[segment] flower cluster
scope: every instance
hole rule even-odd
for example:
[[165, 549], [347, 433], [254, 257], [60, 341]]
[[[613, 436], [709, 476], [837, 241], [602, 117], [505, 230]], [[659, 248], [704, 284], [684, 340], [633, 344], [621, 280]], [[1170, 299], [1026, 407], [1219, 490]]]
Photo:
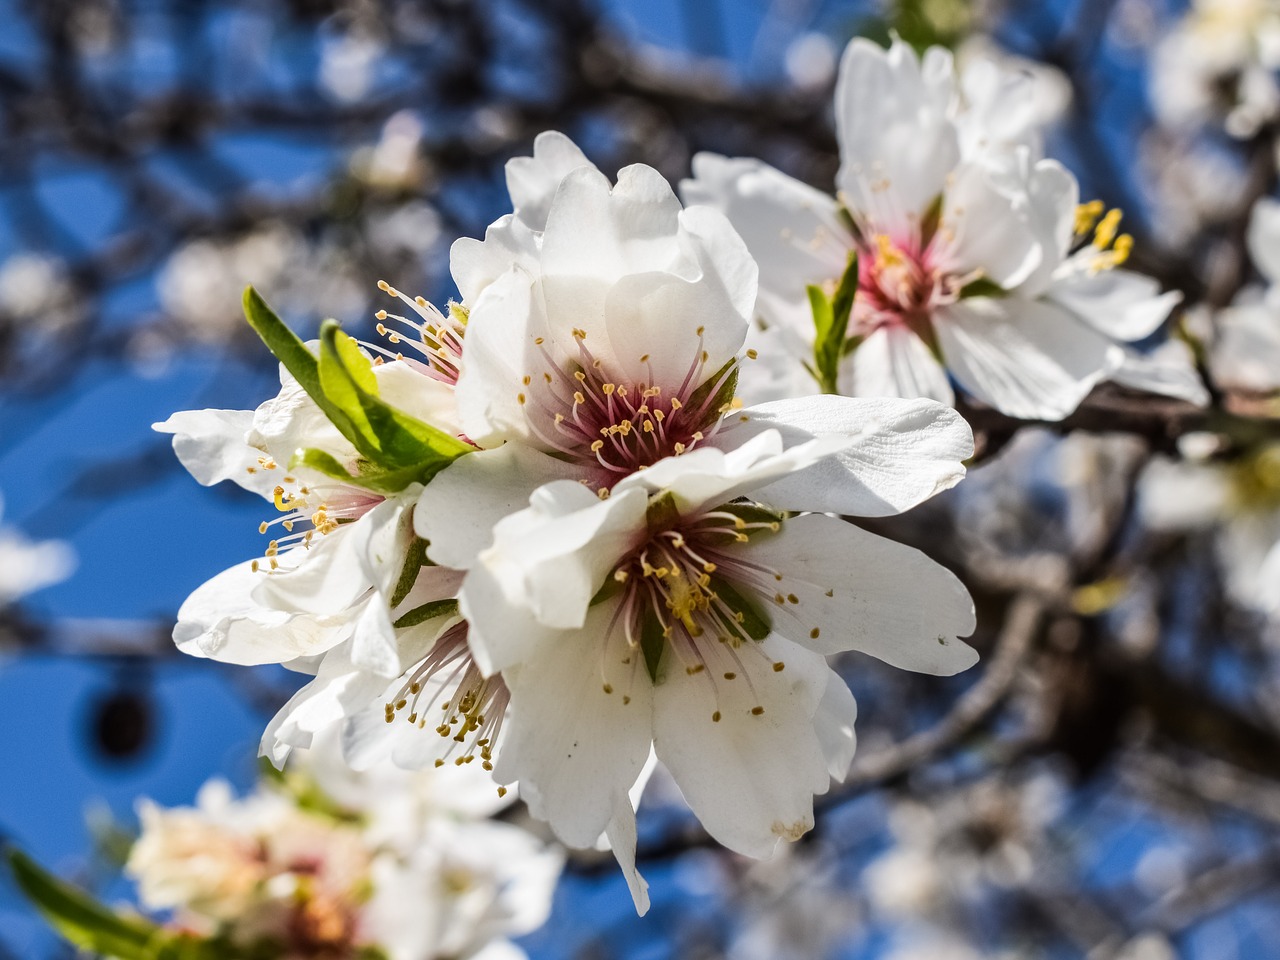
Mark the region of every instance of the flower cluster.
[[505, 938], [532, 930], [545, 921], [563, 857], [520, 828], [475, 817], [498, 807], [474, 770], [406, 772], [386, 767], [361, 775], [335, 769], [337, 739], [328, 738], [307, 765], [236, 799], [225, 781], [212, 780], [201, 789], [194, 808], [163, 808], [147, 800], [140, 803], [141, 834], [132, 848], [126, 870], [137, 882], [142, 905], [151, 911], [172, 911], [172, 924], [206, 943], [219, 943], [226, 956], [351, 957], [408, 960], [521, 956]]
[[1061, 418], [1105, 377], [1188, 394], [1201, 390], [1184, 358], [1159, 363], [1121, 345], [1155, 331], [1174, 303], [1149, 281], [1118, 268], [1130, 249], [1116, 214], [1077, 204], [1075, 182], [1058, 164], [1037, 158], [1038, 136], [1007, 107], [1018, 86], [991, 63], [957, 87], [948, 55], [852, 43], [843, 62], [837, 108], [844, 159], [837, 202], [754, 161], [699, 157], [683, 203], [655, 169], [630, 165], [612, 182], [563, 134], [545, 133], [506, 169], [513, 211], [450, 251], [460, 299], [443, 311], [382, 283], [394, 307], [377, 313], [379, 341], [357, 342], [327, 321], [315, 343], [302, 343], [250, 289], [246, 316], [282, 364], [280, 393], [252, 411], [190, 410], [157, 425], [201, 484], [231, 480], [273, 504], [266, 554], [216, 575], [183, 604], [174, 638], [186, 653], [243, 664], [278, 663], [313, 676], [269, 724], [262, 750], [277, 763], [340, 727], [347, 761], [359, 769], [389, 759], [408, 768], [476, 765], [574, 847], [611, 843], [642, 913], [648, 898], [635, 866], [635, 801], [655, 760], [663, 763], [709, 834], [734, 851], [760, 858], [813, 827], [813, 798], [847, 773], [854, 751], [855, 700], [827, 658], [855, 650], [908, 670], [947, 676], [972, 666], [973, 601], [957, 578], [923, 554], [840, 519], [897, 515], [959, 482], [974, 446], [949, 382], [1015, 416]]

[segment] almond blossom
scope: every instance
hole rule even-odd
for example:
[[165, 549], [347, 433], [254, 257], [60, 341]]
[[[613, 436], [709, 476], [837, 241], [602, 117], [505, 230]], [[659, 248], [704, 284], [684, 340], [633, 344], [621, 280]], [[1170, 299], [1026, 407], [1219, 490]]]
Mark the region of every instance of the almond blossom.
[[[694, 178], [681, 184], [686, 202], [712, 205], [726, 213], [761, 264], [760, 329], [752, 345], [771, 362], [743, 376], [748, 395], [793, 396], [818, 389], [855, 395], [922, 396], [953, 403], [953, 380], [964, 392], [1014, 417], [1056, 420], [1068, 415], [1098, 382], [1116, 376], [1128, 362], [1123, 343], [1148, 337], [1165, 320], [1177, 297], [1159, 296], [1155, 283], [1121, 269], [1133, 241], [1118, 232], [1119, 215], [1087, 205], [1077, 218], [1078, 188], [1073, 176], [1053, 160], [1040, 159], [1031, 85], [1001, 74], [995, 65], [979, 63], [958, 83], [949, 52], [933, 47], [921, 59], [901, 40], [886, 50], [857, 38], [845, 49], [836, 96], [836, 120], [842, 160], [835, 199], [756, 160], [701, 154], [694, 160]], [[1159, 371], [1143, 370], [1147, 382], [1175, 381], [1166, 391], [1203, 397], [1185, 355], [1159, 357]], [[829, 357], [815, 359], [815, 295], [842, 314]]]
[[[956, 638], [973, 630], [972, 601], [956, 578], [918, 552], [817, 513], [788, 518], [784, 512], [823, 498], [802, 480], [808, 471], [857, 443], [835, 433], [788, 445], [779, 429], [747, 425], [727, 451], [709, 447], [674, 456], [620, 480], [604, 500], [578, 482], [554, 481], [534, 492], [528, 507], [499, 521], [492, 531], [434, 519], [448, 506], [450, 468], [425, 490], [416, 515], [426, 519], [432, 550], [474, 559], [458, 596], [479, 664], [506, 677], [512, 699], [494, 775], [499, 782], [519, 781], [526, 804], [570, 845], [589, 846], [602, 831], [609, 833], [641, 913], [648, 907], [643, 881], [634, 872], [635, 813], [628, 794], [652, 749], [670, 771], [691, 807], [715, 839], [744, 855], [768, 857], [779, 839], [796, 839], [812, 826], [812, 798], [845, 774], [853, 754], [855, 705], [846, 685], [827, 665], [824, 656], [856, 648], [907, 669], [946, 675], [968, 668], [977, 656]], [[914, 461], [885, 458], [877, 466], [924, 499]], [[867, 421], [907, 401], [857, 400]], [[864, 513], [894, 513], [865, 485], [859, 492]], [[911, 444], [911, 427], [896, 432], [901, 447]]]
[[1250, 256], [1267, 286], [1251, 285], [1239, 292], [1231, 305], [1218, 312], [1214, 319], [1213, 341], [1210, 352], [1210, 368], [1214, 380], [1224, 389], [1249, 393], [1268, 394], [1280, 389], [1280, 255], [1280, 202], [1264, 197], [1253, 207], [1246, 240]]
[[141, 903], [150, 910], [174, 910], [174, 921], [188, 932], [248, 950], [271, 945], [273, 954], [294, 957], [356, 957], [371, 949], [391, 960], [420, 960], [523, 956], [506, 938], [533, 930], [545, 921], [563, 856], [520, 828], [476, 818], [494, 809], [454, 801], [492, 792], [487, 778], [474, 768], [409, 773], [386, 764], [361, 774], [337, 771], [341, 763], [337, 738], [326, 736], [281, 778], [237, 800], [225, 782], [213, 779], [200, 790], [195, 807], [166, 809], [144, 799], [138, 807], [143, 829], [130, 854], [127, 870], [138, 882]]

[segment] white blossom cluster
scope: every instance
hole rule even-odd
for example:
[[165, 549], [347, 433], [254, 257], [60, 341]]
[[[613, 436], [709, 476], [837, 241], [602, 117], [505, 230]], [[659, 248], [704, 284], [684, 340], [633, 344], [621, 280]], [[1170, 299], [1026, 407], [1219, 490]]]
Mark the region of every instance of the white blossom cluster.
[[337, 739], [329, 737], [307, 756], [308, 763], [238, 799], [224, 780], [211, 780], [200, 790], [195, 807], [165, 808], [147, 800], [140, 801], [141, 834], [133, 846], [125, 869], [137, 882], [141, 904], [152, 911], [172, 911], [172, 923], [186, 932], [212, 939], [232, 955], [366, 957], [387, 960], [511, 960], [524, 954], [506, 938], [534, 930], [545, 921], [564, 856], [516, 826], [482, 819], [504, 805], [474, 769], [408, 772], [386, 765], [361, 775], [344, 768]]
[[450, 251], [459, 300], [443, 311], [382, 284], [404, 315], [378, 312], [380, 343], [358, 343], [327, 322], [317, 342], [302, 344], [250, 290], [245, 312], [282, 364], [280, 393], [253, 410], [188, 410], [157, 426], [201, 484], [231, 480], [274, 504], [267, 555], [232, 567], [196, 590], [182, 607], [174, 638], [185, 653], [241, 664], [279, 663], [313, 677], [270, 722], [261, 749], [277, 763], [340, 729], [348, 763], [361, 769], [390, 760], [405, 768], [475, 765], [504, 793], [516, 783], [527, 808], [570, 846], [612, 845], [642, 914], [649, 900], [635, 865], [637, 797], [655, 760], [662, 763], [709, 834], [732, 851], [761, 859], [813, 827], [813, 798], [847, 773], [854, 753], [855, 699], [826, 658], [856, 650], [907, 670], [949, 676], [973, 665], [974, 605], [960, 580], [923, 554], [840, 519], [898, 515], [962, 480], [973, 432], [952, 406], [957, 390], [1014, 418], [1061, 420], [1105, 379], [1198, 401], [1205, 397], [1186, 350], [1175, 340], [1152, 352], [1130, 346], [1157, 333], [1178, 298], [1122, 266], [1132, 245], [1116, 212], [1080, 202], [1074, 177], [1040, 153], [1039, 110], [1025, 77], [980, 60], [958, 77], [949, 54], [853, 41], [841, 62], [835, 112], [843, 162], [834, 199], [754, 160], [700, 155], [681, 199], [657, 171], [637, 163], [608, 178], [563, 134], [545, 133], [506, 169], [513, 212]]

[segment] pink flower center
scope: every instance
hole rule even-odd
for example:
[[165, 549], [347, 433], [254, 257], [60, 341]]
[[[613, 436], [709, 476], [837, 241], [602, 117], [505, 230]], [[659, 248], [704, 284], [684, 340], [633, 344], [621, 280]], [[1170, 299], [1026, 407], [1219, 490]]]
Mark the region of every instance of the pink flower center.
[[643, 382], [622, 382], [610, 375], [585, 344], [586, 333], [574, 331], [577, 357], [558, 360], [541, 340], [536, 341], [543, 363], [537, 372], [526, 375], [516, 400], [524, 407], [530, 427], [541, 442], [567, 460], [588, 466], [588, 480], [606, 492], [620, 479], [670, 456], [677, 456], [695, 448], [718, 430], [723, 415], [736, 405], [732, 395], [737, 363], [735, 359], [707, 377], [707, 353], [700, 348], [680, 384], [657, 384], [651, 371]]
[[964, 286], [976, 279], [975, 275], [955, 273], [940, 262], [935, 238], [923, 245], [917, 238], [894, 239], [885, 234], [875, 234], [870, 240], [859, 243], [858, 294], [855, 303], [852, 333], [867, 335], [886, 323], [904, 323], [923, 335], [928, 333], [934, 310], [957, 301]]

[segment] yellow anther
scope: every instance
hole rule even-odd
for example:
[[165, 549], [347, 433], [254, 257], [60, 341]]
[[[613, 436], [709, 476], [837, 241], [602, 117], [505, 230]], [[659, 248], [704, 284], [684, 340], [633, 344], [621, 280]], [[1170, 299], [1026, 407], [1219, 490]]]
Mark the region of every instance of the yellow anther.
[[576, 391], [573, 396], [575, 405], [580, 405], [585, 403], [585, 397], [582, 392]]
[[1091, 231], [1104, 209], [1104, 204], [1099, 200], [1094, 200], [1087, 203], [1081, 204], [1076, 207], [1074, 225], [1074, 231], [1076, 235], [1084, 235]]
[[604, 383], [601, 388], [602, 392], [607, 396], [612, 395], [616, 389], [616, 385], [612, 383]]
[[1115, 239], [1123, 213], [1118, 209], [1112, 209], [1105, 214], [1097, 226], [1094, 236], [1093, 245], [1100, 250], [1106, 250]]
[[721, 714], [718, 710], [713, 713], [711, 718], [713, 722], [720, 722], [721, 718]]
[[780, 661], [774, 663], [772, 668], [774, 672], [782, 672], [785, 668], [785, 664]]
[[723, 675], [725, 680], [734, 680], [737, 676], [735, 672], [725, 672]]
[[757, 350], [751, 348], [746, 351], [746, 355], [749, 359], [753, 360], [757, 359], [759, 355]]
[[759, 716], [763, 714], [764, 710], [763, 706], [756, 706], [751, 709], [751, 713], [755, 716]]

